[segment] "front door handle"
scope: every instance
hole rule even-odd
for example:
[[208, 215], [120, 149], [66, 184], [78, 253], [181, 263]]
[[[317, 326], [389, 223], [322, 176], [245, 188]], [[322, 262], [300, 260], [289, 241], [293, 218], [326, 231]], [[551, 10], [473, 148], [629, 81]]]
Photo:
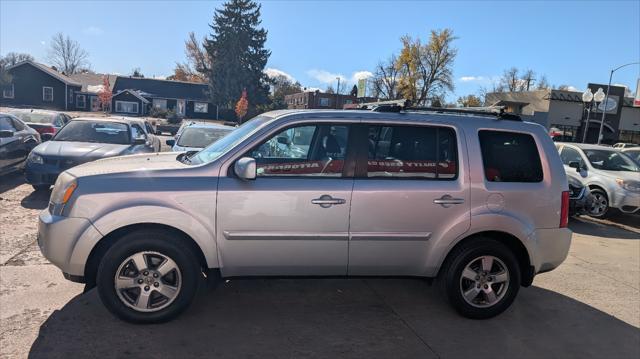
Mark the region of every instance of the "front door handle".
[[440, 198], [432, 200], [434, 204], [439, 204], [446, 208], [447, 208], [451, 205], [456, 204], [460, 204], [464, 203], [464, 199], [460, 198], [453, 198], [452, 196], [448, 195], [444, 195]]
[[323, 195], [318, 198], [314, 199], [312, 199], [310, 203], [319, 205], [323, 208], [328, 208], [333, 205], [343, 204], [346, 203], [346, 200], [339, 198], [334, 198], [329, 195]]

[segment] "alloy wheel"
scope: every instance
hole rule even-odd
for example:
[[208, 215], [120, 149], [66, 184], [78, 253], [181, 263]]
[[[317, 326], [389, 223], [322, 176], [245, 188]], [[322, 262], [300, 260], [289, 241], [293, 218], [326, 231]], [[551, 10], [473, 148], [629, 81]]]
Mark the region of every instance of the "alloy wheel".
[[589, 214], [596, 216], [600, 216], [604, 214], [607, 210], [608, 206], [608, 201], [605, 195], [599, 192], [595, 192], [597, 193], [593, 193], [593, 202], [589, 211]]
[[181, 272], [174, 260], [163, 254], [151, 251], [145, 251], [136, 253], [126, 258], [120, 265], [115, 275], [114, 282], [116, 292], [119, 299], [127, 306], [137, 311], [144, 312], [154, 312], [164, 309], [174, 301], [180, 292], [182, 281]]
[[474, 259], [468, 263], [462, 272], [460, 279], [460, 290], [463, 298], [471, 306], [479, 308], [486, 308], [494, 305], [502, 300], [506, 293], [509, 286], [510, 278], [508, 269], [504, 262], [498, 258], [490, 255], [486, 255]]

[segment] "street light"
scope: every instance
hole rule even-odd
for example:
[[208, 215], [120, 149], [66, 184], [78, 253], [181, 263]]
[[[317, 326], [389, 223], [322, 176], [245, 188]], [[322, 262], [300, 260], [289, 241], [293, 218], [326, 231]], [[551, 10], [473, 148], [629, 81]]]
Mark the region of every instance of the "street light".
[[337, 81], [336, 96], [336, 109], [338, 109], [339, 94], [340, 84], [340, 77], [336, 77]]
[[590, 88], [587, 88], [583, 94], [582, 95], [582, 99], [584, 106], [583, 111], [583, 115], [584, 113], [585, 108], [587, 112], [587, 116], [584, 123], [584, 127], [582, 143], [586, 142], [587, 131], [589, 126], [590, 112], [592, 105], [593, 98], [594, 96]]
[[606, 108], [608, 103], [608, 99], [613, 73], [618, 70], [624, 67], [637, 64], [640, 64], [640, 62], [632, 62], [634, 63], [630, 63], [622, 65], [610, 71], [610, 75], [609, 82], [607, 86], [607, 90], [606, 95], [604, 101], [604, 105], [602, 111], [602, 116], [599, 131], [597, 143], [599, 145], [603, 136], [602, 134], [604, 123], [606, 112]]

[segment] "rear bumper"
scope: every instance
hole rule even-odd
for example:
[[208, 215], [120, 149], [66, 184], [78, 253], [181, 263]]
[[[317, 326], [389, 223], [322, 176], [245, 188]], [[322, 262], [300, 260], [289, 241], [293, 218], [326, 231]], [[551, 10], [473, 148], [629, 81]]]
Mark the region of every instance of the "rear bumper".
[[546, 272], [554, 269], [560, 265], [567, 257], [571, 243], [572, 231], [567, 228], [558, 228], [556, 229], [538, 229], [533, 232], [528, 241], [532, 250], [532, 256], [531, 261], [536, 273]]

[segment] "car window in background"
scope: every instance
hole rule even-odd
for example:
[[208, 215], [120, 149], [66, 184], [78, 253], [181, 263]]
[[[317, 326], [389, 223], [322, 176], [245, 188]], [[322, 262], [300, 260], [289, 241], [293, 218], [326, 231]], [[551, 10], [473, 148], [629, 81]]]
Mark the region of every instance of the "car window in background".
[[9, 117], [4, 116], [0, 116], [0, 130], [5, 131], [10, 131], [14, 132], [16, 130], [15, 129], [12, 124]]
[[153, 134], [155, 132], [152, 127], [148, 122], [144, 122], [144, 125], [146, 130], [148, 134]]
[[26, 127], [19, 119], [15, 118], [10, 118], [12, 122], [14, 127], [17, 131], [21, 131], [25, 130], [25, 126]]
[[624, 154], [616, 151], [588, 149], [589, 150], [584, 150], [586, 156], [593, 167], [597, 169], [611, 171], [623, 171], [640, 172], [640, 169], [636, 163]]
[[569, 147], [565, 146], [562, 150], [560, 156], [563, 163], [563, 164], [567, 165], [571, 162], [577, 162], [581, 165], [583, 164], [583, 160], [581, 155], [580, 154], [576, 149]]
[[39, 113], [35, 112], [12, 112], [11, 114], [18, 118], [24, 122], [29, 123], [39, 123], [52, 124], [58, 116], [56, 115]]
[[266, 117], [258, 116], [244, 123], [244, 124], [237, 128], [228, 135], [210, 145], [190, 158], [189, 163], [192, 164], [198, 164], [207, 163], [215, 160], [251, 135], [270, 119], [270, 117]]
[[634, 148], [634, 150], [626, 151], [623, 153], [628, 156], [638, 163], [639, 165], [640, 163], [640, 149], [635, 150]]
[[58, 132], [53, 139], [55, 141], [65, 141], [88, 142], [100, 143], [119, 144], [131, 144], [129, 130], [129, 126], [126, 124], [114, 122], [80, 121], [71, 121]]
[[367, 177], [390, 177], [436, 179], [455, 179], [457, 175], [457, 156], [456, 135], [452, 129], [443, 127], [411, 126], [369, 126], [369, 134], [367, 172]]
[[213, 128], [202, 128], [204, 127], [196, 128], [191, 127], [184, 129], [178, 140], [177, 145], [183, 147], [192, 147], [203, 148], [227, 135], [230, 131], [229, 130]]
[[540, 158], [534, 138], [528, 134], [503, 131], [481, 130], [479, 134], [482, 156], [486, 179], [490, 182], [541, 182], [543, 179], [543, 172]]
[[131, 125], [132, 136], [134, 139], [139, 138], [146, 138], [146, 135], [143, 129], [138, 124], [134, 123], [132, 124]]

